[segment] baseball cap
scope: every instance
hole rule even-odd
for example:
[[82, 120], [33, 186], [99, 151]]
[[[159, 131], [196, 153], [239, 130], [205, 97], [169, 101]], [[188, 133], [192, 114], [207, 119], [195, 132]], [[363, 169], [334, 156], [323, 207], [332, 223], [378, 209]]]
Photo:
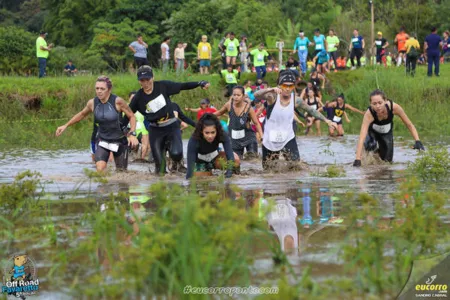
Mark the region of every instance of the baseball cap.
[[381, 35], [382, 35], [382, 32], [380, 31], [376, 34]]
[[201, 104], [210, 104], [210, 102], [208, 98], [205, 98], [201, 100], [200, 103]]
[[152, 79], [153, 77], [153, 72], [151, 67], [147, 65], [144, 65], [138, 68], [137, 74], [138, 80], [147, 79]]

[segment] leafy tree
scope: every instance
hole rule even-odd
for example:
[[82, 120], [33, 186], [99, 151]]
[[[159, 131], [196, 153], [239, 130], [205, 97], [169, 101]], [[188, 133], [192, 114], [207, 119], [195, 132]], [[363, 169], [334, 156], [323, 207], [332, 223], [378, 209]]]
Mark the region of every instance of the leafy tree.
[[35, 42], [37, 37], [21, 28], [12, 26], [10, 27], [0, 27], [0, 46], [2, 50], [2, 54], [0, 57], [0, 72], [4, 74], [22, 73], [26, 73], [37, 65], [37, 62], [35, 50]]

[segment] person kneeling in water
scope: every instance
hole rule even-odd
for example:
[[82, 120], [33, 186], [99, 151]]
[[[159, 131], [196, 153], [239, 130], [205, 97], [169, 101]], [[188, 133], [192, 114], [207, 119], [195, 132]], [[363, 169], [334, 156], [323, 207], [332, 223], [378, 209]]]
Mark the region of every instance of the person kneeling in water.
[[259, 99], [265, 99], [268, 103], [266, 121], [264, 129], [262, 153], [263, 151], [263, 168], [267, 170], [268, 166], [267, 161], [273, 157], [278, 157], [281, 152], [286, 160], [295, 161], [300, 161], [300, 156], [292, 124], [294, 119], [294, 109], [296, 106], [304, 110], [313, 117], [326, 123], [330, 126], [336, 127], [336, 124], [329, 120], [316, 110], [310, 106], [300, 98], [295, 96], [295, 74], [288, 70], [280, 72], [278, 80], [278, 87], [261, 90], [255, 93], [255, 97]]
[[365, 112], [356, 152], [356, 157], [353, 166], [357, 167], [361, 166], [361, 158], [363, 145], [367, 151], [377, 151], [381, 159], [392, 163], [394, 150], [393, 137], [393, 121], [394, 115], [398, 115], [409, 130], [415, 141], [413, 149], [422, 150], [426, 150], [419, 139], [419, 136], [416, 129], [400, 105], [396, 104], [392, 100], [388, 100], [383, 91], [377, 89], [370, 94], [370, 105], [367, 111]]
[[[227, 170], [224, 176], [228, 178], [232, 176], [233, 168], [239, 168], [240, 162], [238, 155], [233, 152], [230, 139], [227, 133], [223, 129], [218, 118], [214, 115], [206, 112], [197, 123], [196, 127], [188, 143], [187, 156], [187, 170], [186, 179], [191, 178], [197, 172], [211, 171], [213, 169], [222, 169], [221, 160], [226, 159]], [[225, 151], [219, 151], [219, 144], [222, 143]]]
[[[109, 156], [112, 151], [117, 170], [126, 170], [128, 163], [128, 145], [134, 147], [138, 145], [138, 141], [136, 137], [136, 119], [134, 114], [123, 99], [111, 93], [112, 87], [112, 82], [107, 76], [101, 76], [96, 81], [95, 87], [96, 97], [89, 100], [83, 110], [78, 113], [68, 122], [64, 125], [57, 128], [56, 132], [56, 136], [60, 136], [65, 131], [67, 127], [77, 123], [87, 116], [90, 112], [94, 112], [94, 121], [98, 126], [98, 131], [96, 135], [95, 160], [98, 173], [106, 169]], [[130, 120], [130, 130], [127, 137], [124, 133], [120, 123], [120, 116], [123, 111]]]
[[[354, 112], [357, 112], [364, 116], [364, 112], [346, 103], [345, 100], [344, 94], [340, 94], [335, 101], [325, 104], [325, 110], [327, 110], [328, 115], [328, 119], [329, 119], [336, 123], [338, 127], [337, 128], [338, 136], [344, 136], [344, 131], [342, 121], [342, 117], [346, 116], [345, 117], [348, 124], [350, 121], [345, 110], [348, 109]], [[334, 128], [329, 128], [329, 136], [333, 136], [335, 131]]]

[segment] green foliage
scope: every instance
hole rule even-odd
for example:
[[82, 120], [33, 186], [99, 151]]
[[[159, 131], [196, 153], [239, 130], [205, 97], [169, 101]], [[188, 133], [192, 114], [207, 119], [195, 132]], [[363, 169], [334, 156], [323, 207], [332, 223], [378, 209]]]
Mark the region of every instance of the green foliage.
[[0, 46], [2, 50], [2, 56], [0, 56], [0, 72], [6, 74], [12, 74], [17, 73], [24, 74], [30, 71], [37, 62], [35, 50], [35, 44], [37, 36], [34, 36], [30, 33], [18, 27], [11, 26], [9, 27], [0, 27]]
[[446, 147], [428, 147], [426, 151], [421, 151], [418, 158], [414, 162], [410, 163], [409, 167], [409, 171], [424, 180], [431, 181], [449, 181], [450, 177], [450, 155]]

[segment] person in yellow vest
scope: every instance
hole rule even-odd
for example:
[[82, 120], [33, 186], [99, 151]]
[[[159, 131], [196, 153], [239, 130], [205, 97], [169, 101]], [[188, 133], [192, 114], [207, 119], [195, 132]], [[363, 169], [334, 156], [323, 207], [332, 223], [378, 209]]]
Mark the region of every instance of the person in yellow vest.
[[47, 62], [47, 59], [49, 55], [49, 51], [51, 50], [53, 45], [51, 44], [47, 45], [47, 43], [45, 39], [47, 35], [46, 31], [41, 31], [39, 36], [36, 41], [36, 55], [38, 59], [39, 73], [39, 78], [41, 78], [45, 76], [46, 75], [45, 71]]
[[203, 74], [208, 74], [208, 70], [210, 66], [211, 57], [211, 46], [209, 42], [207, 42], [207, 36], [203, 34], [201, 42], [199, 42], [197, 49], [197, 57], [200, 63], [200, 73]]
[[414, 34], [411, 34], [405, 45], [406, 49], [406, 74], [412, 76], [413, 78], [415, 74], [416, 64], [418, 59], [420, 55], [420, 45], [416, 38], [415, 38]]
[[227, 89], [227, 93], [226, 93], [225, 97], [227, 97], [231, 96], [233, 88], [237, 85], [238, 81], [240, 78], [240, 72], [237, 71], [239, 70], [233, 69], [233, 65], [229, 64], [228, 66], [227, 64], [227, 69], [220, 72], [221, 77], [225, 80]]

